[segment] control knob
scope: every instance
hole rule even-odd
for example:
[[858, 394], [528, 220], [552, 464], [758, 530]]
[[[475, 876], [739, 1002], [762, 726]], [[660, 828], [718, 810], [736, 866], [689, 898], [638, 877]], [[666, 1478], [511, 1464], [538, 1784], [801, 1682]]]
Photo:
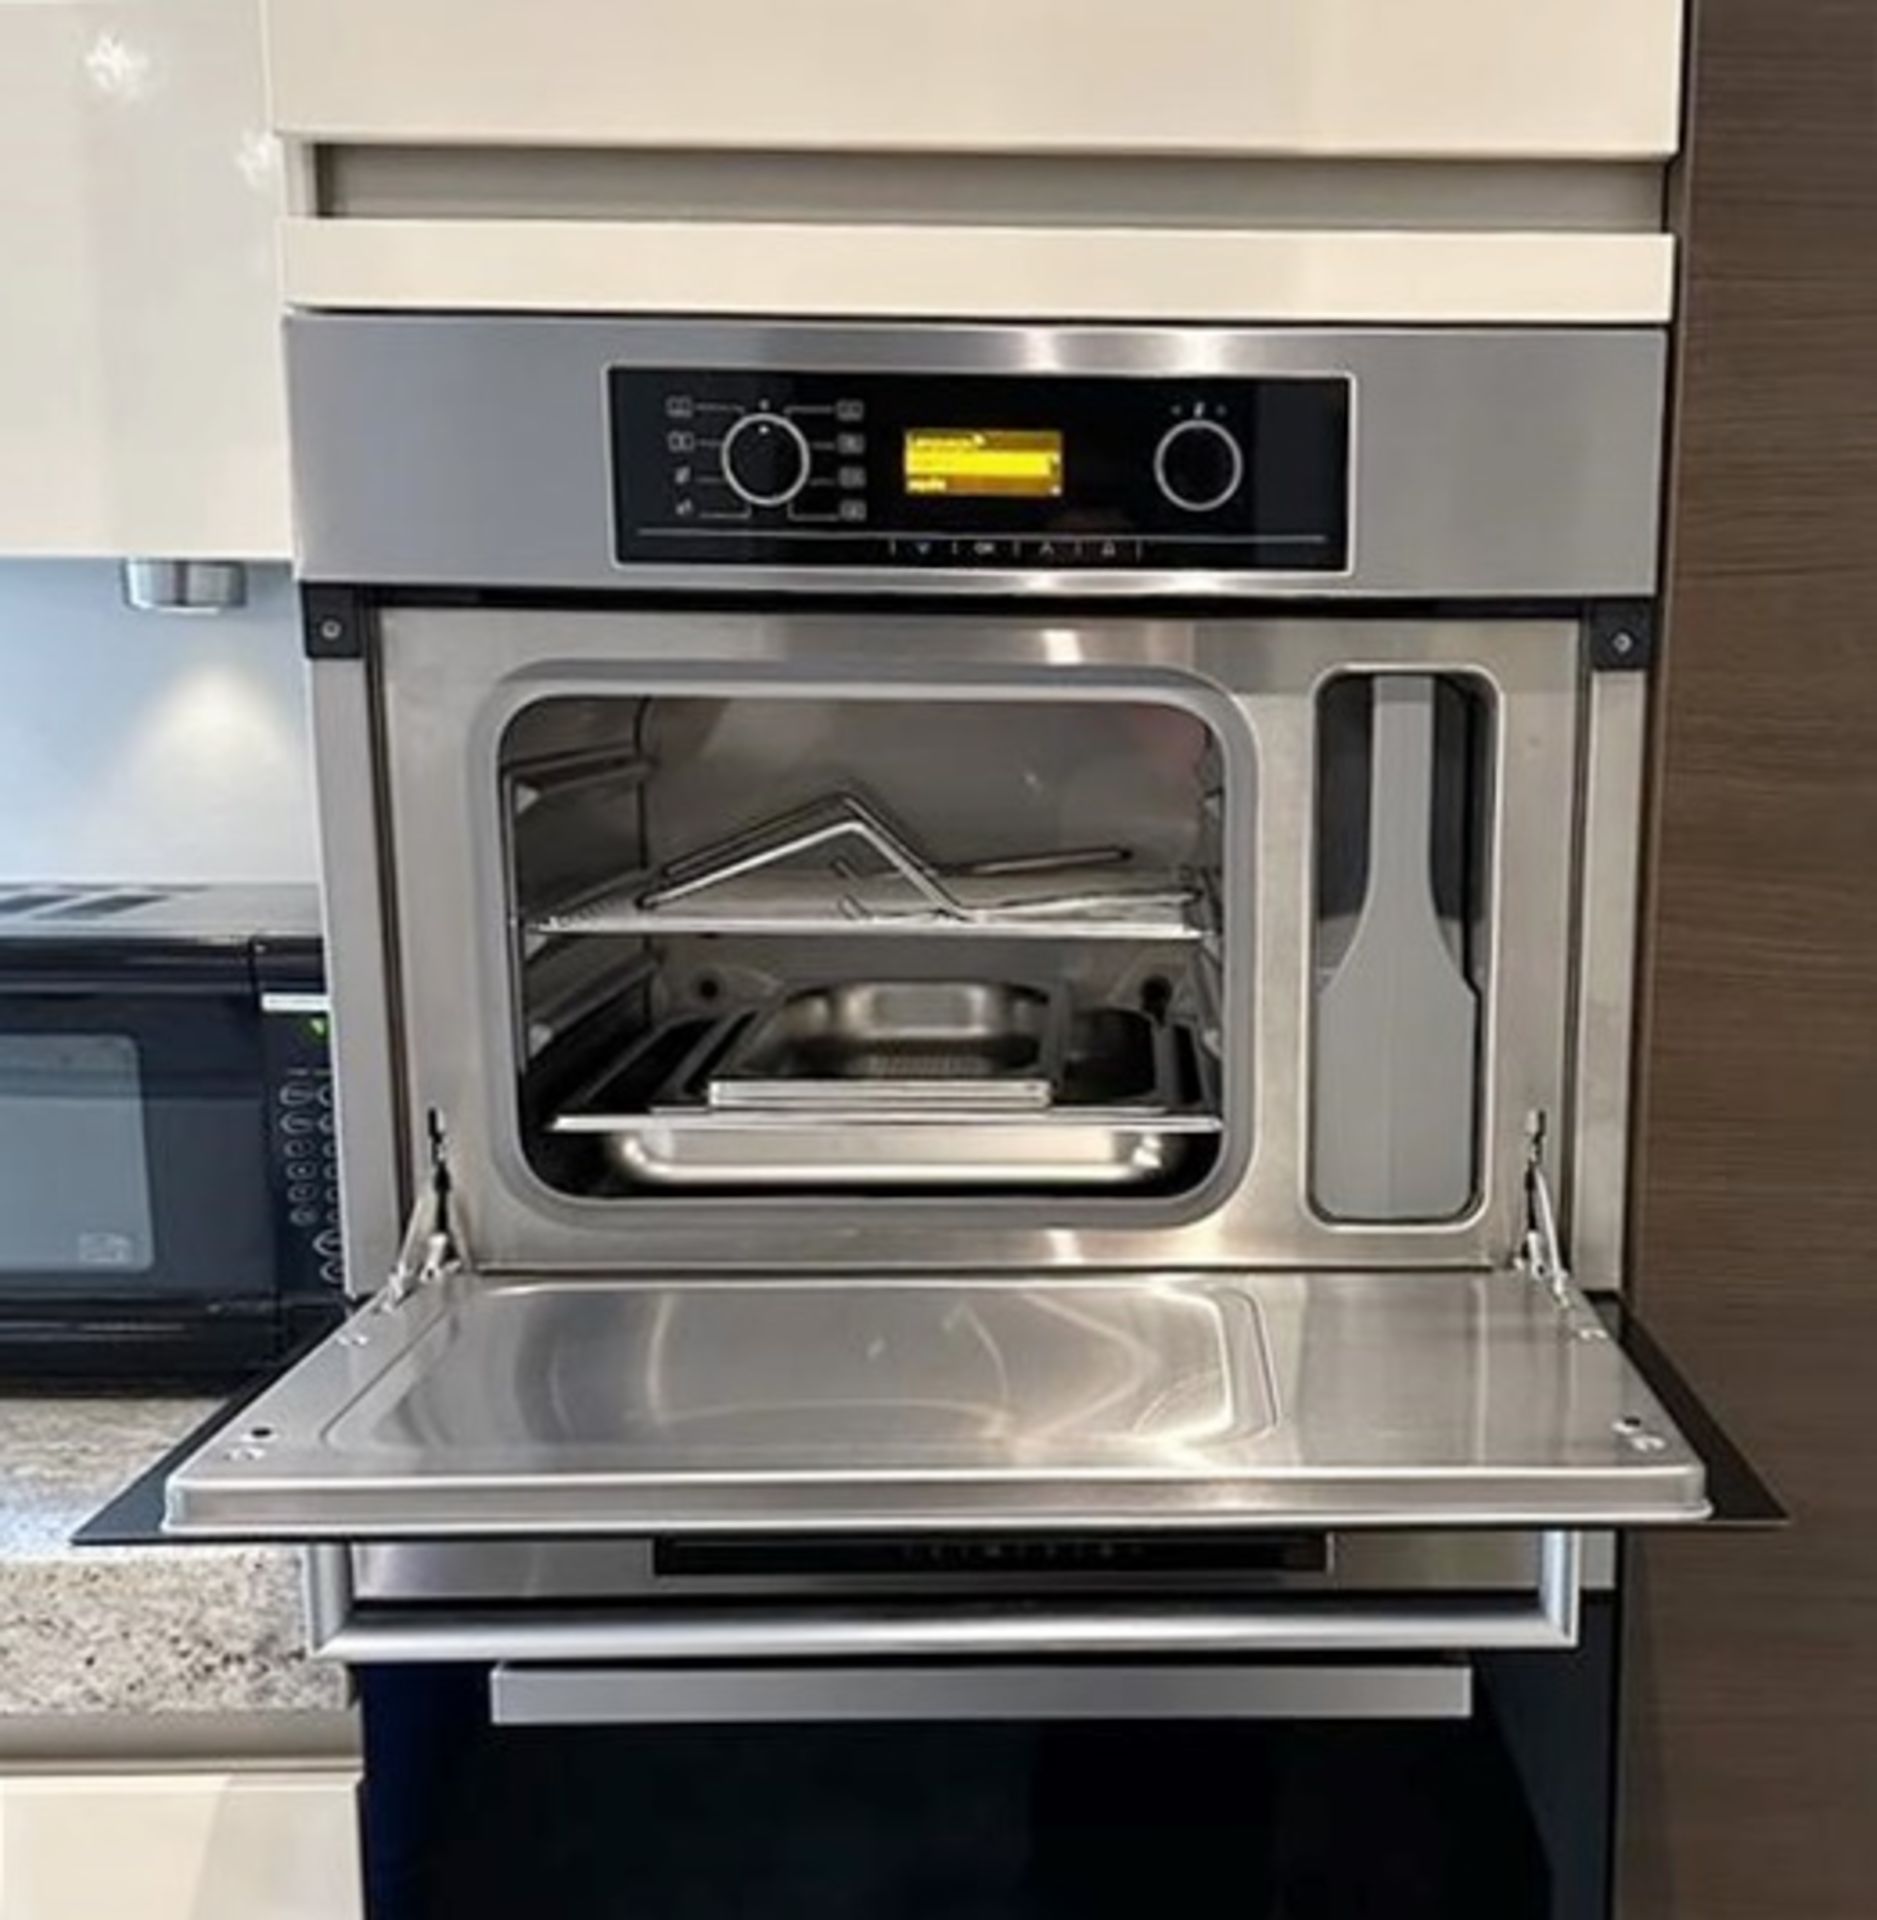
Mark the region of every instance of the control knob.
[[721, 442], [720, 461], [725, 482], [738, 497], [755, 507], [783, 506], [799, 494], [810, 476], [811, 454], [807, 439], [793, 421], [773, 412], [757, 411], [742, 415], [729, 429]]
[[1154, 478], [1162, 494], [1175, 508], [1194, 513], [1210, 512], [1226, 504], [1237, 493], [1245, 474], [1245, 457], [1237, 437], [1220, 422], [1200, 417], [1178, 421], [1162, 436], [1155, 449], [1153, 461]]

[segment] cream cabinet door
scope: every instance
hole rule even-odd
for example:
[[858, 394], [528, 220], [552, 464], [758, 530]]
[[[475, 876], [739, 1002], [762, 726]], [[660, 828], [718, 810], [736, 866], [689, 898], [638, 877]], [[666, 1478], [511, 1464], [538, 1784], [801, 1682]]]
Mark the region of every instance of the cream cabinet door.
[[872, 0], [531, 0], [266, 0], [276, 126], [297, 139], [873, 152], [1107, 153], [1405, 158], [1645, 159], [1673, 153], [1677, 138], [1683, 0], [1112, 0], [1076, 7], [1035, 0], [955, 0], [924, 6]]
[[0, 1779], [0, 1920], [95, 1920], [114, 1915], [130, 1920], [357, 1920], [363, 1912], [353, 1771], [33, 1775]]
[[0, 0], [0, 554], [282, 556], [289, 548], [283, 397], [279, 365], [275, 221], [281, 198], [280, 150], [266, 130], [257, 0]]

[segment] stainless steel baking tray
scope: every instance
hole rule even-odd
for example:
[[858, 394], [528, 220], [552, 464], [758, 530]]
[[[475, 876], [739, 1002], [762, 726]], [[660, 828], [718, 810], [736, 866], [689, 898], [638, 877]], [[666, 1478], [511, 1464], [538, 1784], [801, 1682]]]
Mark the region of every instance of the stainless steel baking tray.
[[1065, 998], [1030, 987], [973, 981], [850, 982], [791, 994], [747, 1027], [706, 1083], [705, 1101], [714, 1110], [851, 1113], [886, 1108], [1035, 1112], [1052, 1106], [1067, 1017]]
[[1203, 1116], [1180, 1116], [1132, 1124], [1113, 1116], [1064, 1117], [1018, 1122], [1004, 1115], [940, 1124], [929, 1117], [870, 1116], [839, 1121], [758, 1115], [697, 1119], [667, 1114], [620, 1120], [556, 1122], [557, 1131], [603, 1133], [613, 1165], [635, 1182], [675, 1188], [716, 1189], [741, 1186], [786, 1189], [1038, 1188], [1127, 1189], [1150, 1185], [1174, 1176], [1192, 1151], [1194, 1136], [1218, 1133], [1219, 1122]]
[[[851, 1081], [869, 1090], [846, 1100], [839, 1077], [809, 1072], [801, 1094], [746, 1097], [753, 1082], [728, 1072], [729, 1099], [712, 1100], [713, 1079], [728, 1063], [752, 1057], [774, 1069], [856, 1058], [887, 1005], [876, 988], [818, 990], [765, 1016], [736, 1015], [700, 1027], [676, 1069], [654, 1089], [640, 1063], [673, 1048], [654, 1033], [592, 1082], [550, 1122], [556, 1134], [600, 1136], [616, 1169], [635, 1184], [696, 1188], [1135, 1188], [1173, 1177], [1201, 1139], [1223, 1128], [1215, 1105], [1198, 1089], [1203, 1070], [1183, 1029], [1124, 1007], [1067, 1012], [1043, 1017], [1038, 1052], [1047, 1065], [1046, 1104], [1033, 1105], [1034, 1093], [970, 1098], [987, 1080]], [[1009, 989], [946, 986], [925, 1007], [934, 1034], [942, 1011], [955, 1041], [967, 1018], [985, 1026]], [[1001, 1009], [1023, 1008], [1016, 1033], [1038, 1015], [1016, 994]]]

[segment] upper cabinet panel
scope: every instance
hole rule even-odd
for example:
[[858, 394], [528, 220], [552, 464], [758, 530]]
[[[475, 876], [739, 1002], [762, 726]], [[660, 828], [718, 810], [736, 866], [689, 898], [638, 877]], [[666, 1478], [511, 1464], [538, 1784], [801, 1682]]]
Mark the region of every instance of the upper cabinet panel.
[[1103, 0], [1076, 8], [1030, 0], [955, 0], [921, 7], [874, 0], [411, 0], [267, 0], [275, 124], [285, 134], [322, 141], [782, 149], [1600, 159], [1665, 157], [1676, 146], [1683, 0]]
[[0, 3], [0, 252], [5, 262], [0, 308], [0, 554], [284, 556], [289, 540], [274, 222], [281, 202], [281, 159], [266, 126], [257, 0], [48, 0], [26, 5]]

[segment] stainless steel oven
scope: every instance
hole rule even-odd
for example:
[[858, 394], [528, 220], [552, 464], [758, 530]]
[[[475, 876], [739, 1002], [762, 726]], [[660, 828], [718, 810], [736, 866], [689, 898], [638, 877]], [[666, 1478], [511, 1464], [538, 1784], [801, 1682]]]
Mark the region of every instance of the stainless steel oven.
[[315, 1639], [340, 1658], [498, 1662], [492, 1707], [507, 1720], [1090, 1712], [1464, 1712], [1470, 1653], [1570, 1648], [1616, 1528], [1703, 1523], [1725, 1503], [1700, 1411], [1644, 1376], [1592, 1293], [1620, 1286], [1636, 884], [1666, 347], [1655, 331], [1076, 329], [302, 314], [287, 335], [334, 969], [351, 1321], [170, 1480], [167, 1523], [179, 1535], [316, 1541]]

